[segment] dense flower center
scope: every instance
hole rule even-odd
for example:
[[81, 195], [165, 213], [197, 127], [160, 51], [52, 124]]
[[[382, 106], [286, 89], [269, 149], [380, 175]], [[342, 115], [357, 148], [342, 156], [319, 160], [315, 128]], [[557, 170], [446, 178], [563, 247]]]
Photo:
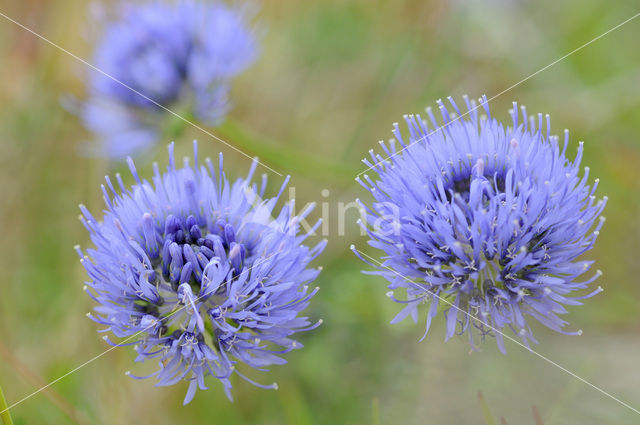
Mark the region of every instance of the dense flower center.
[[185, 219], [170, 215], [166, 218], [162, 253], [157, 265], [166, 281], [170, 283], [173, 289], [177, 291], [180, 284], [188, 283], [197, 295], [201, 286], [203, 273], [208, 264], [213, 260], [221, 261], [228, 260], [237, 275], [242, 268], [247, 254], [245, 245], [236, 241], [236, 232], [232, 225], [220, 220], [216, 223], [212, 232], [204, 226], [200, 226], [196, 218], [192, 214]]
[[[458, 178], [451, 183], [448, 188], [450, 190], [455, 194], [459, 194], [465, 202], [469, 201], [471, 183], [474, 177], [472, 176], [468, 176], [463, 178]], [[484, 175], [484, 176], [491, 184], [492, 188], [497, 191], [497, 193], [505, 193], [505, 180], [503, 176]], [[451, 193], [447, 191], [447, 197], [450, 202], [451, 200]]]
[[[508, 165], [503, 163], [490, 169], [486, 168], [484, 159], [478, 158], [475, 163], [475, 166], [469, 169], [453, 169], [452, 172], [445, 174], [446, 180], [444, 184], [446, 191], [447, 201], [451, 202], [454, 195], [458, 194], [467, 204], [470, 199], [471, 186], [474, 179], [482, 179], [490, 184], [484, 186], [496, 195], [505, 193], [506, 187], [506, 183], [505, 178]], [[484, 192], [483, 196], [485, 200], [489, 197], [489, 192]]]
[[[448, 221], [455, 230], [453, 234], [454, 240], [439, 244], [438, 253], [426, 252], [439, 263], [435, 268], [421, 268], [429, 276], [437, 275], [448, 279], [447, 283], [440, 282], [440, 286], [446, 290], [458, 288], [463, 295], [460, 303], [464, 305], [469, 298], [500, 297], [505, 295], [499, 290], [510, 290], [519, 297], [532, 294], [532, 288], [519, 288], [529, 280], [537, 281], [536, 268], [548, 258], [547, 248], [544, 242], [544, 232], [530, 235], [528, 230], [523, 241], [523, 232], [515, 231], [498, 244], [495, 236], [501, 232], [497, 225], [501, 207], [518, 213], [511, 216], [514, 223], [523, 228], [525, 224], [518, 208], [515, 204], [506, 205], [506, 166], [500, 167], [498, 172], [485, 169], [483, 160], [479, 159], [469, 172], [460, 172], [450, 176], [444, 184], [446, 198], [438, 201], [454, 205], [464, 214], [451, 214]], [[482, 180], [480, 192], [479, 204], [470, 201], [473, 181], [477, 179]], [[511, 185], [510, 189], [513, 196], [518, 196], [520, 192], [518, 185]], [[491, 220], [477, 220], [477, 214], [491, 216]], [[483, 242], [479, 248], [474, 245], [482, 233]]]

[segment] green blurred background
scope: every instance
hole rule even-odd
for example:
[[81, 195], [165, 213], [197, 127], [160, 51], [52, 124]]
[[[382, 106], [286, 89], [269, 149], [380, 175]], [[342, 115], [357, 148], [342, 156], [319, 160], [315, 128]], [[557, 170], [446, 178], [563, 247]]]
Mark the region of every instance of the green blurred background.
[[[609, 2], [589, 0], [556, 1], [334, 0], [315, 1], [269, 0], [261, 8], [259, 20], [266, 29], [260, 61], [234, 83], [231, 120], [214, 132], [284, 174], [291, 174], [300, 206], [309, 201], [327, 202], [333, 216], [339, 202], [349, 202], [364, 193], [353, 181], [366, 151], [389, 136], [392, 123], [449, 95], [492, 96], [640, 11], [638, 0]], [[155, 389], [153, 380], [135, 381], [123, 375], [128, 368], [141, 373], [146, 367], [132, 367], [132, 350], [117, 348], [11, 410], [16, 424], [371, 424], [483, 424], [482, 409], [476, 395], [481, 390], [495, 416], [504, 416], [509, 424], [534, 424], [530, 406], [537, 405], [545, 424], [639, 424], [640, 416], [509, 341], [505, 357], [490, 340], [480, 352], [470, 353], [464, 336], [443, 344], [442, 319], [421, 344], [424, 323], [388, 324], [400, 307], [385, 297], [386, 281], [360, 274], [363, 265], [347, 250], [351, 243], [367, 249], [354, 223], [342, 237], [335, 216], [330, 217], [330, 245], [316, 263], [325, 267], [317, 283], [322, 288], [308, 311], [313, 318], [324, 318], [324, 326], [301, 337], [306, 348], [287, 355], [290, 364], [251, 376], [263, 382], [278, 381], [279, 391], [265, 391], [236, 379], [233, 404], [227, 401], [218, 383], [209, 378], [210, 391], [200, 392], [189, 406], [181, 406], [187, 384]], [[104, 175], [123, 168], [77, 155], [79, 143], [91, 138], [76, 118], [61, 107], [60, 97], [69, 94], [83, 96], [82, 77], [92, 70], [0, 16], [0, 241], [0, 381], [10, 404], [108, 348], [85, 315], [93, 303], [82, 291], [84, 275], [72, 246], [88, 243], [87, 233], [77, 219], [79, 202], [98, 212], [101, 208], [99, 185]], [[571, 128], [573, 153], [578, 141], [584, 139], [591, 176], [601, 178], [599, 195], [608, 195], [607, 221], [595, 248], [589, 255], [605, 273], [599, 281], [605, 292], [570, 311], [571, 329], [584, 329], [582, 337], [566, 337], [535, 326], [541, 344], [532, 348], [634, 406], [640, 408], [639, 359], [640, 239], [640, 17], [492, 101], [493, 115], [506, 120], [512, 100], [528, 105], [529, 112], [550, 112], [555, 133]], [[1, 0], [0, 11], [83, 58], [90, 58], [86, 1], [72, 0]], [[192, 138], [198, 138], [205, 156], [224, 152], [229, 175], [244, 175], [250, 161], [197, 130], [188, 128], [178, 141], [178, 153], [187, 155]], [[143, 173], [152, 161], [166, 162], [165, 139], [151, 156], [138, 162]], [[273, 191], [283, 179], [271, 174]]]

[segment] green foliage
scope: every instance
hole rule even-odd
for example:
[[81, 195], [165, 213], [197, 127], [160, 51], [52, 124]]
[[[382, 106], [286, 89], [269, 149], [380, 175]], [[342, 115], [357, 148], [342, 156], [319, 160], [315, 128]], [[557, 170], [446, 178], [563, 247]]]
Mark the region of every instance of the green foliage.
[[[331, 215], [340, 203], [365, 195], [351, 179], [365, 167], [357, 161], [381, 139], [389, 138], [392, 123], [448, 95], [495, 95], [637, 12], [637, 2], [623, 1], [613, 7], [597, 0], [541, 1], [356, 0], [312, 2], [285, 0], [265, 2], [259, 16], [266, 28], [262, 59], [233, 85], [231, 119], [219, 129], [206, 129], [293, 179], [300, 208], [308, 202], [328, 202]], [[537, 404], [545, 413], [546, 424], [637, 424], [636, 415], [507, 341], [508, 356], [501, 355], [489, 339], [481, 352], [469, 354], [466, 342], [455, 338], [443, 345], [441, 321], [436, 321], [428, 339], [418, 344], [425, 323], [388, 325], [400, 307], [385, 298], [386, 283], [378, 277], [359, 274], [363, 267], [346, 248], [352, 243], [366, 250], [355, 224], [350, 222], [346, 236], [338, 236], [332, 220], [329, 249], [316, 261], [325, 267], [317, 283], [322, 288], [309, 309], [309, 316], [324, 319], [324, 326], [303, 336], [304, 348], [287, 355], [288, 365], [274, 366], [268, 375], [250, 374], [253, 379], [279, 383], [280, 391], [264, 391], [240, 381], [234, 382], [235, 403], [229, 403], [215, 380], [187, 407], [180, 406], [187, 385], [158, 389], [152, 380], [134, 381], [123, 374], [128, 369], [145, 375], [144, 365], [134, 365], [131, 349], [114, 350], [54, 385], [62, 398], [92, 423], [113, 423], [274, 425], [279, 424], [475, 424], [482, 420], [473, 397], [481, 387], [493, 408], [514, 423], [531, 423], [530, 405]], [[53, 380], [108, 348], [96, 333], [97, 325], [84, 317], [93, 304], [82, 290], [84, 276], [72, 246], [90, 243], [77, 217], [80, 201], [96, 212], [102, 207], [99, 186], [105, 174], [127, 169], [80, 155], [77, 146], [91, 138], [74, 116], [61, 109], [60, 96], [83, 93], [78, 75], [92, 70], [0, 17], [0, 173], [0, 219], [3, 224], [0, 264], [4, 273], [0, 301], [0, 338], [16, 357], [45, 382]], [[637, 83], [640, 50], [636, 48], [640, 18], [493, 100], [492, 112], [505, 119], [512, 99], [528, 106], [531, 112], [550, 112], [554, 130], [571, 129], [570, 155], [580, 140], [585, 140], [585, 162], [601, 183], [600, 194], [608, 194], [607, 221], [591, 257], [603, 272], [604, 293], [569, 311], [572, 329], [583, 328], [583, 337], [566, 337], [535, 328], [540, 344], [532, 348], [627, 401], [640, 400], [635, 370], [640, 346], [634, 332], [638, 328], [640, 225], [640, 87]], [[84, 37], [86, 1], [33, 0], [13, 3], [1, 11], [86, 59], [91, 56]], [[178, 135], [177, 152], [188, 155], [192, 138], [199, 139], [203, 156], [224, 152], [229, 174], [246, 169], [248, 160], [197, 129], [168, 120], [167, 131]], [[53, 425], [75, 423], [40, 393], [11, 410], [16, 424], [40, 423]], [[33, 384], [9, 364], [1, 362], [0, 374], [9, 404], [36, 390]], [[140, 174], [150, 171], [152, 161], [165, 161], [165, 141], [152, 153], [138, 162]], [[481, 401], [486, 424], [497, 424], [485, 402]], [[282, 179], [263, 168], [272, 181], [270, 189], [275, 191]], [[331, 197], [322, 198], [321, 189], [330, 189]]]
[[11, 413], [9, 409], [8, 411], [8, 405], [5, 399], [4, 394], [1, 387], [0, 388], [0, 421], [1, 419], [3, 425], [13, 425], [13, 424]]

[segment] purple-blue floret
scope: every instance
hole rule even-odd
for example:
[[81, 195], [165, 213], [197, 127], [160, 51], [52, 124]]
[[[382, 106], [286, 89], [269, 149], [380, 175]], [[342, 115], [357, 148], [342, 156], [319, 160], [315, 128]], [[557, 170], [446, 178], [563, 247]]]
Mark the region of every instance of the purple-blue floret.
[[318, 289], [308, 288], [320, 271], [307, 266], [324, 249], [325, 240], [310, 248], [303, 243], [317, 226], [305, 233], [300, 232], [300, 222], [310, 209], [296, 217], [293, 203], [286, 204], [274, 218], [277, 202], [288, 180], [284, 182], [277, 196], [265, 199], [266, 175], [259, 184], [251, 182], [257, 163], [253, 163], [248, 176], [230, 183], [222, 169], [222, 154], [217, 170], [208, 158], [203, 165], [198, 163], [197, 146], [194, 142], [194, 165], [186, 157], [182, 168], [175, 167], [172, 143], [169, 147], [169, 167], [163, 174], [155, 163], [152, 181], [141, 180], [130, 157], [128, 163], [137, 183], [127, 188], [118, 174], [115, 185], [109, 177], [102, 188], [106, 205], [104, 216], [97, 221], [83, 205], [81, 220], [90, 233], [94, 248], [77, 249], [89, 277], [85, 290], [99, 304], [89, 317], [103, 326], [106, 341], [114, 345], [134, 345], [138, 355], [136, 361], [158, 360], [159, 369], [150, 375], [158, 379], [158, 385], [171, 385], [182, 380], [190, 381], [185, 404], [193, 398], [197, 388], [206, 389], [204, 377], [211, 375], [219, 379], [230, 399], [231, 376], [235, 373], [256, 385], [267, 388], [276, 386], [257, 384], [239, 371], [244, 365], [260, 370], [272, 364], [285, 364], [282, 355], [303, 345], [292, 338], [295, 333], [316, 328], [322, 321], [313, 322], [301, 315]]
[[511, 126], [505, 126], [491, 116], [485, 96], [476, 103], [465, 97], [467, 112], [463, 113], [450, 97], [451, 109], [438, 102], [442, 117], [442, 126], [428, 107], [427, 113], [430, 124], [419, 115], [405, 116], [409, 135], [403, 135], [397, 123], [394, 127], [395, 140], [380, 143], [384, 154], [373, 153], [363, 162], [379, 176], [375, 180], [367, 175], [357, 179], [376, 199], [370, 206], [360, 202], [367, 218], [362, 223], [370, 238], [369, 244], [383, 252], [380, 264], [369, 263], [390, 282], [388, 296], [404, 306], [392, 323], [411, 316], [415, 322], [424, 306], [426, 315], [426, 336], [433, 319], [442, 311], [446, 324], [446, 338], [467, 332], [472, 349], [488, 335], [495, 336], [499, 349], [504, 352], [503, 333], [510, 330], [527, 345], [535, 340], [527, 319], [534, 319], [553, 330], [567, 334], [581, 334], [563, 330], [567, 322], [559, 316], [568, 312], [564, 306], [581, 304], [580, 300], [597, 294], [602, 288], [588, 289], [601, 273], [599, 269], [592, 277], [580, 280], [594, 262], [579, 258], [592, 248], [604, 222], [603, 211], [608, 198], [596, 199], [595, 192], [599, 181], [589, 184], [589, 167], [580, 168], [584, 143], [579, 143], [575, 160], [567, 157], [568, 133], [565, 129], [563, 144], [551, 133], [549, 117], [527, 115], [526, 108], [513, 104]]

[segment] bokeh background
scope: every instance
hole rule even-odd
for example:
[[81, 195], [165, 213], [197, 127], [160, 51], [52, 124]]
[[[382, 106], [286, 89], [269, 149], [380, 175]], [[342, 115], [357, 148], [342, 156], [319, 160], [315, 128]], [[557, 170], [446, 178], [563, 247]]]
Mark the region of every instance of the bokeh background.
[[[352, 178], [365, 168], [358, 161], [381, 139], [388, 139], [392, 123], [447, 96], [496, 94], [640, 11], [638, 1], [554, 0], [391, 0], [268, 0], [260, 7], [259, 20], [266, 30], [260, 60], [233, 84], [233, 109], [227, 122], [214, 132], [284, 174], [291, 174], [300, 206], [309, 201], [326, 202], [333, 216], [339, 203], [366, 196]], [[355, 224], [355, 211], [346, 235], [339, 235], [335, 217], [330, 215], [330, 245], [316, 262], [325, 268], [317, 282], [321, 289], [308, 311], [313, 318], [324, 318], [324, 326], [301, 337], [306, 348], [288, 354], [289, 364], [253, 377], [263, 382], [278, 381], [279, 391], [264, 391], [237, 380], [231, 404], [215, 380], [186, 407], [181, 406], [187, 383], [156, 389], [152, 380], [134, 381], [123, 374], [132, 367], [133, 353], [128, 349], [115, 349], [11, 410], [16, 424], [379, 424], [485, 424], [477, 393], [482, 390], [488, 408], [511, 424], [534, 424], [531, 407], [536, 405], [545, 424], [637, 424], [640, 416], [509, 341], [505, 357], [490, 340], [480, 352], [470, 353], [464, 336], [444, 344], [441, 320], [422, 343], [423, 323], [388, 324], [400, 307], [388, 300], [383, 279], [360, 274], [363, 265], [347, 250], [351, 243], [367, 250]], [[124, 171], [123, 167], [77, 154], [80, 143], [92, 139], [76, 118], [60, 105], [65, 95], [83, 96], [82, 79], [91, 69], [0, 16], [0, 312], [0, 382], [10, 404], [108, 348], [85, 315], [93, 303], [82, 291], [84, 275], [72, 246], [89, 243], [86, 232], [77, 219], [79, 202], [98, 212], [101, 208], [99, 185], [106, 173]], [[601, 181], [599, 195], [608, 195], [607, 221], [594, 250], [588, 254], [605, 274], [599, 281], [605, 292], [570, 310], [571, 328], [585, 330], [581, 337], [560, 336], [539, 326], [533, 328], [541, 343], [533, 348], [635, 407], [640, 407], [639, 368], [640, 232], [640, 17], [494, 100], [491, 104], [494, 116], [505, 119], [513, 99], [528, 106], [530, 112], [551, 113], [554, 132], [571, 129], [573, 153], [579, 140], [586, 141], [584, 162]], [[1, 0], [0, 11], [83, 58], [90, 58], [88, 3], [80, 0]], [[177, 140], [179, 154], [188, 153], [191, 139], [198, 138], [204, 155], [225, 154], [229, 175], [244, 175], [250, 161], [198, 130], [186, 128]], [[154, 153], [138, 161], [140, 171], [149, 170], [151, 161], [166, 162], [165, 139]], [[273, 190], [283, 179], [271, 174]]]

